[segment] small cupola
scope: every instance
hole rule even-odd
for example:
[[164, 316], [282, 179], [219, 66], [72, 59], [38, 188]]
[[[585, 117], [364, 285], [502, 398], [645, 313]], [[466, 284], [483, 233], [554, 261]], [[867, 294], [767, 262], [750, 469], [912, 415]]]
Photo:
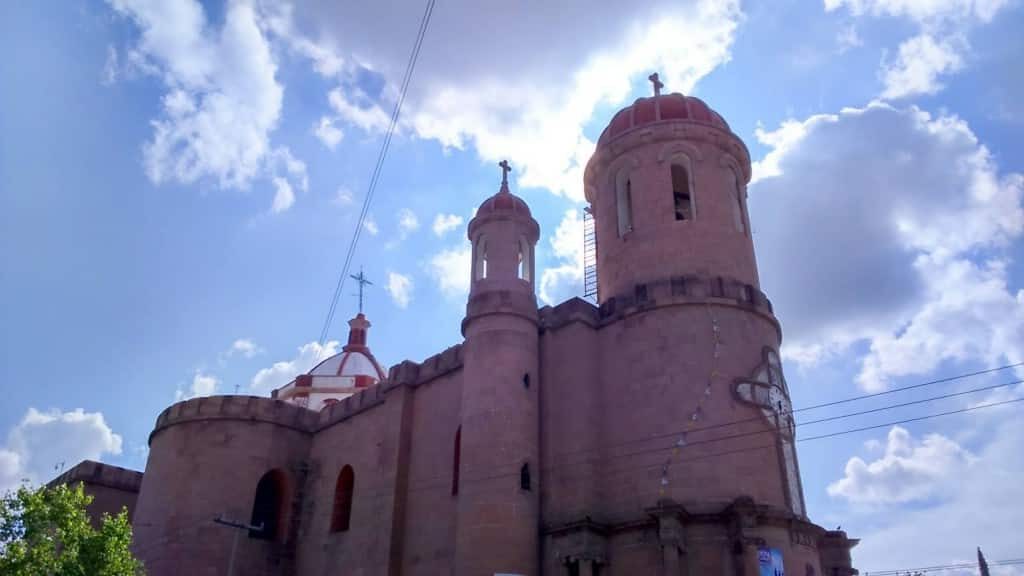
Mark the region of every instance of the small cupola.
[[533, 218], [526, 202], [510, 192], [508, 178], [512, 166], [504, 159], [499, 165], [502, 170], [502, 181], [498, 192], [483, 202], [468, 227], [468, 237], [472, 244], [471, 295], [484, 291], [498, 290], [533, 291], [535, 276], [535, 246], [539, 236], [539, 226]]

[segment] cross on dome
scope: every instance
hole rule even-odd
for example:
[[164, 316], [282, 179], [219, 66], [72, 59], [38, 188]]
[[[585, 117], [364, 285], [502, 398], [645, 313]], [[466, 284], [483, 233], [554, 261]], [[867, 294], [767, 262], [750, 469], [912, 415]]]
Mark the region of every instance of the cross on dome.
[[369, 285], [373, 285], [373, 283], [367, 279], [361, 267], [358, 275], [349, 275], [352, 279], [356, 280], [359, 286], [358, 290], [359, 304], [359, 314], [363, 313], [364, 291], [365, 286]]
[[654, 89], [654, 93], [655, 97], [659, 96], [662, 88], [665, 86], [659, 79], [659, 75], [656, 71], [648, 77], [648, 80], [652, 82]]
[[502, 170], [502, 190], [507, 190], [508, 186], [508, 174], [512, 169], [508, 161], [503, 159], [502, 161], [498, 163]]

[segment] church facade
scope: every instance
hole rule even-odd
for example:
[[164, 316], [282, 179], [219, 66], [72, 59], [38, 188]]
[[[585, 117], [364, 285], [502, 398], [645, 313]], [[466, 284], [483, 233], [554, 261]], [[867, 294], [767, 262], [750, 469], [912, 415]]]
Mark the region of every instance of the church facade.
[[220, 396], [193, 399], [171, 405], [157, 419], [134, 513], [135, 549], [150, 575], [250, 575], [674, 575], [851, 575], [851, 538], [811, 523], [804, 506], [789, 395], [778, 354], [782, 331], [759, 281], [745, 198], [751, 168], [748, 150], [720, 116], [697, 98], [655, 92], [614, 115], [585, 171], [585, 194], [595, 223], [598, 306], [578, 298], [537, 309], [533, 252], [541, 232], [528, 207], [503, 180], [499, 191], [482, 204], [466, 230], [472, 246], [471, 287], [462, 326], [464, 342], [419, 363], [404, 361], [384, 373], [368, 350], [366, 317], [356, 316], [345, 351], [275, 393], [274, 397]]

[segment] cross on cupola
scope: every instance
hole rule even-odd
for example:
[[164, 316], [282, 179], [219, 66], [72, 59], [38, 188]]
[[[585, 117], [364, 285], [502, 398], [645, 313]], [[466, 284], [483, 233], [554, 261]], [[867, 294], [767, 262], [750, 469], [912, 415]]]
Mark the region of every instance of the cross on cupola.
[[508, 186], [508, 174], [512, 169], [508, 161], [507, 160], [503, 160], [497, 164], [502, 168], [502, 190], [507, 190]]
[[660, 81], [658, 73], [652, 73], [647, 79], [652, 82], [654, 90], [655, 97], [661, 96], [660, 95], [661, 90], [665, 85]]
[[374, 284], [368, 280], [361, 267], [359, 275], [349, 275], [352, 279], [356, 280], [359, 286], [358, 290], [359, 306], [359, 314], [363, 313], [364, 295], [364, 290], [365, 286]]

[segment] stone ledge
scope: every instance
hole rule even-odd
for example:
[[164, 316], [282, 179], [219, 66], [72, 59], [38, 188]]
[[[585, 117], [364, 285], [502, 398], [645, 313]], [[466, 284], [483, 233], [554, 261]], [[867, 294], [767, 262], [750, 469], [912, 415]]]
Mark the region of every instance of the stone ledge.
[[143, 476], [142, 472], [90, 460], [83, 460], [51, 481], [47, 485], [51, 487], [63, 484], [72, 484], [76, 482], [102, 486], [135, 493], [139, 491]]

